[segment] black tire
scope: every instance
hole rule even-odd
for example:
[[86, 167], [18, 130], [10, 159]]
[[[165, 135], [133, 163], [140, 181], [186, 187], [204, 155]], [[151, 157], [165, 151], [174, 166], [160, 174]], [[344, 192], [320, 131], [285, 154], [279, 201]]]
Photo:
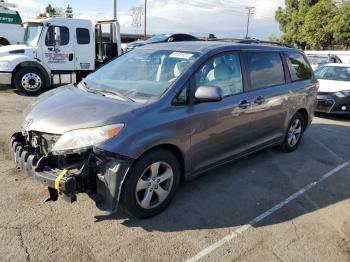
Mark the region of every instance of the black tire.
[[10, 45], [9, 41], [4, 38], [0, 38], [0, 46], [5, 46]]
[[[36, 68], [32, 67], [27, 67], [19, 70], [15, 75], [14, 80], [14, 84], [17, 90], [22, 93], [29, 96], [33, 96], [38, 95], [45, 91], [47, 87], [46, 88], [46, 83], [45, 78], [41, 71]], [[30, 89], [30, 86], [26, 86], [25, 82], [23, 82], [23, 78], [29, 79], [29, 81], [34, 81], [33, 85], [30, 85], [34, 87]]]
[[[281, 150], [285, 152], [292, 152], [296, 150], [300, 143], [302, 139], [303, 134], [306, 126], [304, 117], [298, 111], [293, 117], [290, 122], [287, 129], [283, 143], [280, 147], [280, 151]], [[300, 123], [300, 135], [298, 138], [296, 143], [295, 144], [291, 144], [289, 139], [292, 133], [291, 132], [291, 128], [298, 120]]]
[[[140, 218], [144, 218], [153, 216], [158, 214], [164, 210], [169, 204], [174, 196], [179, 184], [180, 180], [181, 171], [180, 166], [176, 157], [170, 152], [166, 150], [161, 149], [157, 149], [147, 153], [140, 158], [135, 162], [130, 170], [125, 182], [122, 190], [121, 203], [123, 207], [128, 214], [133, 217]], [[170, 166], [173, 172], [173, 177], [172, 184], [171, 188], [167, 188], [169, 192], [165, 200], [153, 208], [146, 209], [142, 207], [139, 203], [137, 192], [137, 185], [140, 179], [144, 177], [144, 173], [150, 166], [157, 162], [163, 162]], [[141, 195], [146, 195], [146, 190], [153, 190], [148, 188], [143, 192], [141, 190]], [[154, 189], [155, 199], [157, 196], [156, 189]]]

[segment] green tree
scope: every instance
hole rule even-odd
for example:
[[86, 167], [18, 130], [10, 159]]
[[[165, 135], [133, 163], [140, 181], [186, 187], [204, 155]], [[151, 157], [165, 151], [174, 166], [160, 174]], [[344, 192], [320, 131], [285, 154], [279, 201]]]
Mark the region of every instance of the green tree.
[[285, 8], [279, 7], [278, 8], [275, 14], [275, 19], [279, 24], [280, 30], [284, 33], [288, 32], [288, 28], [290, 23], [291, 23], [293, 13], [298, 10], [298, 0], [285, 0]]
[[344, 2], [340, 4], [332, 21], [331, 22], [331, 28], [333, 32], [333, 36], [336, 42], [337, 43], [345, 46], [345, 47], [347, 51], [350, 45], [350, 1], [344, 1]]
[[53, 7], [51, 4], [47, 4], [49, 5], [45, 8], [45, 12], [38, 15], [38, 18], [43, 18], [48, 16], [46, 15], [53, 16], [58, 16], [62, 15], [62, 10], [61, 8]]
[[283, 40], [281, 38], [273, 34], [270, 34], [268, 38], [269, 41], [277, 42], [281, 42]]
[[332, 0], [320, 0], [318, 3], [311, 7], [307, 13], [303, 25], [302, 23], [301, 37], [306, 43], [309, 47], [313, 48], [324, 49], [330, 45], [333, 39], [332, 24], [331, 22], [335, 14], [336, 8]]
[[306, 16], [312, 6], [319, 2], [315, 0], [285, 0], [285, 8], [279, 7], [275, 14], [275, 20], [279, 23], [280, 29], [283, 33], [282, 38], [283, 41], [293, 43], [300, 47], [305, 48], [306, 42], [304, 39], [302, 29]]

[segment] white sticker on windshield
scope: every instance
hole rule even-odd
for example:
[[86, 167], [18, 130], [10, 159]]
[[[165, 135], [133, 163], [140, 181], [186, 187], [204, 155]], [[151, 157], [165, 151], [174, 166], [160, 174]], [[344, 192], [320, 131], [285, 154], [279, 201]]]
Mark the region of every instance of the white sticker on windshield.
[[169, 57], [176, 58], [189, 59], [194, 55], [190, 53], [174, 52], [170, 54]]

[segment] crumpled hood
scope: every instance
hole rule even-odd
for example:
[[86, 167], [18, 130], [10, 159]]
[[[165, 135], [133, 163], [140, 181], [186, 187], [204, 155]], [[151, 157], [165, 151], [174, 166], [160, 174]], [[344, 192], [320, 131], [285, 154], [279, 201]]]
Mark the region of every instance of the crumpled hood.
[[319, 83], [320, 83], [319, 92], [337, 92], [341, 91], [350, 90], [350, 82], [348, 81], [340, 81], [330, 80], [318, 79]]
[[10, 52], [14, 52], [13, 54], [20, 54], [31, 55], [34, 53], [35, 53], [36, 48], [30, 46], [24, 45], [10, 45], [6, 46], [1, 46], [0, 49], [0, 57], [8, 56], [12, 54]]
[[27, 131], [36, 131], [53, 134], [63, 134], [70, 130], [108, 125], [119, 123], [123, 123], [126, 116], [143, 105], [139, 103], [126, 102], [113, 98], [105, 97], [101, 95], [88, 92], [80, 89], [72, 85], [67, 85], [47, 92], [42, 95], [31, 105], [27, 109], [24, 114], [24, 120], [21, 128]]

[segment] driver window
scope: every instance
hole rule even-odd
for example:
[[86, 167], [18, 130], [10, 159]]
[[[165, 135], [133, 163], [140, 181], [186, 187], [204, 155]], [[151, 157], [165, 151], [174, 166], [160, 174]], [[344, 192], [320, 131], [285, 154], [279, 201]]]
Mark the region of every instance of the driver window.
[[48, 29], [45, 39], [45, 42], [46, 46], [54, 46], [55, 36], [55, 28], [59, 28], [60, 32], [60, 46], [63, 46], [68, 44], [69, 42], [69, 30], [67, 27], [59, 26], [50, 26]]
[[241, 68], [239, 54], [235, 53], [226, 53], [215, 56], [207, 61], [200, 69], [195, 75], [196, 83], [196, 87], [203, 86], [215, 86], [221, 88], [224, 97], [235, 95], [243, 92], [243, 85]]

